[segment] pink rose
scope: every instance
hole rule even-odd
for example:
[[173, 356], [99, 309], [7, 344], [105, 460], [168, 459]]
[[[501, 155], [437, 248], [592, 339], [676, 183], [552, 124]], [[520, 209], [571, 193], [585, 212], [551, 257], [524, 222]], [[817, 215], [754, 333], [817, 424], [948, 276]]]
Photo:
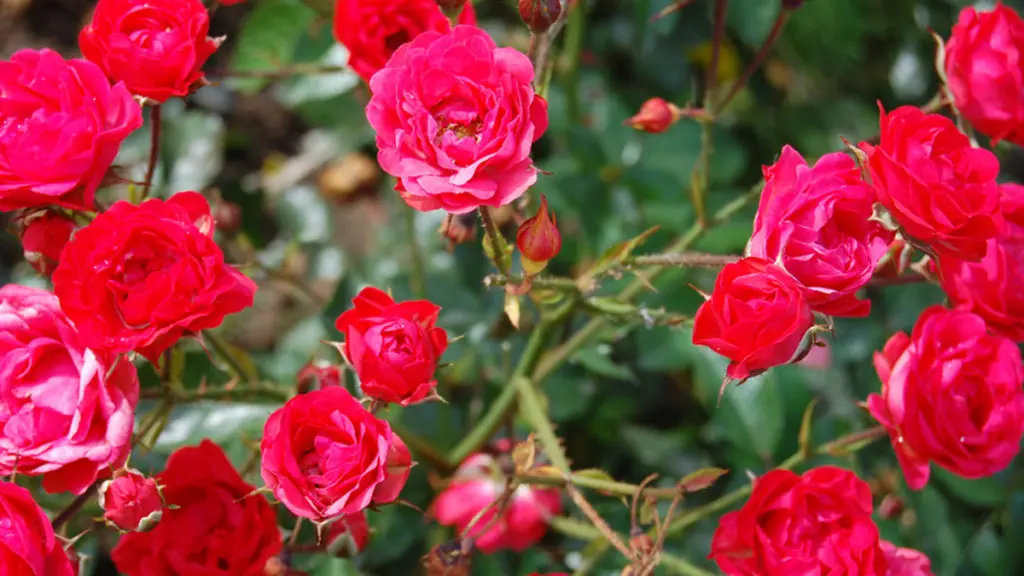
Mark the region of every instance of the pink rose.
[[518, 199], [536, 181], [537, 171], [530, 158], [531, 144], [540, 138], [548, 126], [547, 102], [533, 91], [534, 69], [528, 57], [511, 48], [499, 48], [485, 31], [473, 26], [460, 25], [446, 33], [427, 31], [402, 46], [369, 82], [373, 95], [365, 111], [376, 134], [380, 167], [399, 180], [396, 188], [411, 207], [423, 211], [443, 209], [451, 213], [465, 213], [482, 206], [499, 207]]
[[83, 346], [78, 333], [61, 310], [55, 295], [39, 289], [10, 284], [0, 288], [0, 475], [43, 475], [43, 488], [50, 493], [69, 491], [78, 494], [125, 462], [129, 454], [135, 407], [139, 396], [139, 385], [134, 366], [124, 358], [91, 350]]
[[7, 576], [73, 576], [76, 572], [63, 548], [61, 541], [56, 538], [49, 519], [34, 501], [28, 490], [12, 483], [0, 481], [0, 574]]
[[939, 257], [939, 273], [942, 286], [954, 307], [972, 312], [984, 318], [992, 331], [1018, 342], [1024, 341], [1024, 275], [1024, 187], [1016, 184], [1002, 184], [1000, 188], [1004, 216], [1007, 224], [1005, 233], [1001, 237], [989, 240], [985, 257], [979, 262], [971, 262], [952, 257]]
[[855, 161], [844, 153], [826, 154], [811, 167], [796, 150], [787, 145], [775, 165], [763, 168], [765, 183], [749, 247], [750, 255], [776, 263], [803, 285], [808, 302], [813, 310], [827, 315], [853, 317], [867, 316], [870, 311], [870, 302], [856, 298], [856, 292], [870, 280], [876, 266], [886, 253], [895, 234], [874, 221], [870, 221], [876, 197], [872, 188], [864, 182]]
[[1017, 455], [1024, 430], [1024, 369], [1019, 348], [1011, 340], [990, 334], [983, 319], [973, 313], [934, 306], [925, 310], [918, 319], [911, 335], [901, 332], [894, 334], [881, 352], [875, 352], [874, 363], [882, 384], [882, 392], [868, 397], [868, 407], [873, 417], [886, 427], [909, 488], [917, 490], [925, 487], [929, 477], [929, 464], [933, 462], [959, 476], [975, 479], [991, 475], [1005, 468]]
[[888, 541], [881, 541], [881, 548], [889, 564], [887, 576], [933, 576], [930, 559], [924, 554], [914, 549], [897, 547]]

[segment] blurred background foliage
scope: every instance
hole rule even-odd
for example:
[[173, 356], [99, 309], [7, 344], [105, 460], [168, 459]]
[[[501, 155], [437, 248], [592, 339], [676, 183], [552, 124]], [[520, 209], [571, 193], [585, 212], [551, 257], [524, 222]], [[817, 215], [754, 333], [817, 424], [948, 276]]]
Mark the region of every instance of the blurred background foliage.
[[[191, 188], [240, 206], [236, 231], [227, 226], [220, 233], [226, 253], [261, 283], [255, 307], [228, 320], [219, 332], [235, 366], [220, 370], [197, 345], [185, 345], [170, 369], [188, 392], [229, 381], [231, 374], [293, 386], [296, 372], [313, 357], [338, 362], [338, 355], [321, 340], [339, 340], [332, 323], [360, 287], [371, 284], [409, 298], [414, 239], [426, 266], [426, 296], [444, 307], [440, 324], [458, 339], [446, 353], [439, 391], [450, 401], [387, 411], [403, 436], [417, 435], [443, 451], [457, 444], [501, 389], [536, 317], [527, 304], [519, 332], [502, 315], [502, 290], [484, 288], [482, 278], [491, 271], [477, 241], [447, 249], [438, 232], [443, 213], [410, 214], [375, 165], [373, 135], [362, 113], [368, 89], [349, 71], [292, 74], [347, 61], [318, 7], [295, 0], [251, 0], [215, 12], [211, 33], [228, 39], [206, 68], [215, 85], [167, 106], [156, 183], [161, 196]], [[542, 383], [550, 411], [576, 468], [600, 467], [619, 480], [636, 483], [653, 471], [667, 482], [713, 464], [733, 471], [713, 488], [684, 502], [690, 507], [742, 485], [797, 451], [802, 413], [817, 398], [810, 436], [818, 444], [870, 424], [857, 403], [880, 387], [870, 357], [893, 331], [910, 329], [920, 310], [943, 299], [931, 285], [872, 289], [872, 318], [839, 322], [827, 365], [781, 367], [715, 400], [726, 362], [705, 349], [692, 347], [687, 329], [613, 324]], [[659, 96], [679, 104], [698, 100], [709, 55], [712, 1], [702, 0], [654, 23], [649, 20], [671, 0], [578, 0], [575, 14], [559, 40], [550, 95], [551, 128], [535, 148], [535, 162], [546, 171], [533, 191], [546, 194], [564, 236], [563, 250], [548, 270], [570, 276], [618, 242], [660, 225], [641, 252], [655, 252], [693, 225], [689, 175], [701, 149], [699, 125], [686, 119], [662, 135], [645, 135], [622, 124], [647, 98]], [[715, 128], [709, 212], [746, 192], [787, 142], [811, 158], [877, 134], [877, 105], [925, 104], [937, 91], [932, 30], [946, 37], [964, 0], [810, 0], [792, 16], [770, 57]], [[880, 442], [856, 455], [831, 461], [855, 469], [889, 505], [878, 519], [885, 538], [926, 551], [939, 575], [1005, 576], [1024, 572], [1024, 467], [1018, 465], [988, 480], [965, 481], [935, 469], [934, 481], [920, 493], [907, 491], [887, 443]], [[170, 451], [208, 436], [221, 444], [252, 483], [261, 484], [253, 451], [272, 403], [242, 398], [231, 402], [180, 402], [168, 411], [160, 400], [143, 400], [138, 416], [152, 450], [137, 449], [132, 463], [143, 470], [159, 470]], [[391, 506], [370, 515], [376, 534], [369, 551], [354, 560], [296, 556], [296, 565], [316, 576], [413, 574], [419, 557], [451, 534], [408, 507]], [[0, 0], [0, 57], [23, 47], [50, 47], [70, 55], [92, 5], [86, 0]], [[531, 552], [478, 558], [474, 574], [520, 576], [535, 570], [563, 570], [593, 561], [591, 574], [617, 574], [623, 562], [595, 546], [551, 533]], [[766, 37], [781, 6], [776, 0], [731, 0], [719, 76], [723, 84], [737, 77]], [[691, 315], [702, 299], [688, 284], [709, 290], [714, 271], [673, 271], [639, 299], [646, 306]], [[501, 44], [525, 48], [529, 38], [511, 0], [476, 0], [480, 21]], [[701, 251], [741, 254], [751, 230], [753, 205], [695, 245]], [[710, 519], [668, 540], [667, 550], [704, 566], [715, 521]], [[15, 237], [3, 236], [0, 282], [41, 283], [23, 261]], [[416, 467], [403, 497], [426, 510], [441, 472], [424, 463]], [[126, 143], [117, 164], [140, 180], [148, 154], [148, 125]], [[628, 529], [628, 510], [621, 501], [594, 495], [599, 511], [622, 532]], [[116, 536], [94, 529], [80, 549], [96, 554], [103, 575], [102, 555]], [[1000, 149], [1006, 178], [1021, 174], [1020, 151]], [[142, 384], [154, 397], [160, 378], [147, 364]], [[606, 281], [601, 291], [613, 294], [620, 282]], [[515, 231], [510, 211], [504, 211], [505, 230]], [[579, 312], [571, 323], [578, 328], [587, 318]]]

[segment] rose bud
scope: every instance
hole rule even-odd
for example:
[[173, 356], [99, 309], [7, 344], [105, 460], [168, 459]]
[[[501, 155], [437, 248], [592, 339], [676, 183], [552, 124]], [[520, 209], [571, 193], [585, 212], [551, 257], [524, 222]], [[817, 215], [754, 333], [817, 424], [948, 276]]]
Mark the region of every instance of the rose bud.
[[880, 545], [879, 531], [872, 518], [872, 499], [869, 485], [850, 471], [832, 466], [821, 466], [799, 475], [788, 470], [773, 470], [755, 479], [752, 493], [741, 509], [722, 516], [713, 537], [710, 556], [725, 574], [773, 576], [790, 576], [796, 574], [850, 574], [886, 576], [887, 561]]
[[979, 131], [996, 142], [1006, 140], [1024, 146], [1024, 78], [1021, 74], [1020, 62], [1024, 56], [1024, 21], [1012, 7], [1000, 2], [990, 11], [980, 11], [972, 6], [965, 7], [960, 13], [958, 22], [953, 26], [951, 36], [945, 44], [945, 69], [948, 89], [958, 112]]
[[[532, 146], [548, 128], [547, 102], [534, 92], [534, 66], [526, 55], [511, 48], [499, 47], [484, 29], [460, 24], [447, 33], [427, 31], [404, 45], [370, 81], [372, 96], [366, 107], [367, 118], [376, 133], [377, 157], [383, 170], [397, 179], [396, 189], [408, 205], [421, 212], [443, 209], [452, 214], [468, 213], [484, 206], [496, 208], [513, 203], [537, 181], [538, 171], [530, 157]], [[353, 29], [352, 23], [363, 20], [353, 19], [346, 24]]]
[[557, 21], [561, 14], [562, 8], [562, 0], [518, 0], [518, 7], [520, 16], [528, 27], [534, 33], [539, 34], [547, 32], [553, 24]]
[[228, 235], [233, 235], [241, 229], [242, 221], [242, 209], [238, 204], [220, 199], [215, 202], [212, 210], [215, 223], [216, 229]]
[[894, 278], [903, 274], [910, 265], [910, 259], [913, 253], [913, 247], [907, 244], [902, 238], [896, 237], [890, 244], [885, 254], [878, 263], [874, 275], [880, 278]]
[[160, 487], [153, 478], [148, 478], [136, 470], [129, 469], [116, 472], [113, 479], [104, 482], [98, 490], [98, 503], [105, 511], [103, 516], [107, 523], [123, 532], [144, 532], [154, 527], [161, 518], [164, 503]]
[[1024, 187], [1016, 184], [1001, 184], [1000, 189], [1003, 214], [1006, 221], [1006, 230], [1002, 236], [988, 241], [986, 253], [980, 262], [971, 262], [953, 257], [940, 257], [938, 264], [940, 283], [955, 308], [968, 310], [984, 318], [991, 331], [1018, 342], [1024, 341], [1024, 274]]
[[324, 360], [314, 360], [304, 366], [296, 375], [296, 387], [299, 393], [305, 393], [310, 391], [324, 388], [341, 386], [342, 382], [342, 376], [341, 369], [337, 366]]
[[4, 542], [0, 547], [0, 574], [22, 576], [73, 576], [76, 571], [63, 547], [62, 541], [56, 537], [49, 518], [33, 499], [29, 490], [12, 483], [0, 481], [0, 538]]
[[425, 576], [468, 576], [471, 572], [471, 556], [462, 550], [463, 544], [459, 538], [437, 546], [421, 559], [425, 570]]
[[637, 114], [627, 120], [626, 124], [638, 130], [654, 134], [662, 133], [677, 122], [681, 117], [681, 110], [675, 105], [659, 97], [655, 97], [644, 102]]
[[[469, 456], [457, 469], [449, 485], [437, 498], [432, 506], [432, 514], [440, 524], [454, 527], [464, 537], [473, 538], [477, 548], [484, 553], [506, 550], [521, 552], [535, 544], [546, 533], [549, 519], [560, 514], [562, 509], [560, 493], [557, 489], [545, 489], [524, 485], [518, 487], [498, 520], [491, 523], [496, 511], [491, 505], [505, 489], [505, 478], [496, 459], [491, 455], [480, 453]], [[466, 530], [478, 513], [487, 508], [491, 509], [477, 520], [466, 535]]]
[[374, 287], [366, 287], [353, 300], [353, 308], [340, 315], [336, 321], [336, 327], [346, 338], [340, 350], [359, 378], [362, 391], [367, 396], [381, 402], [395, 403], [405, 406], [423, 401], [435, 393], [436, 381], [434, 377], [439, 360], [448, 346], [447, 333], [435, 325], [441, 308], [424, 299], [397, 303], [386, 293]]
[[450, 17], [457, 17], [466, 5], [468, 0], [436, 0], [437, 4], [444, 13]]
[[898, 547], [887, 541], [882, 540], [881, 547], [888, 562], [888, 571], [884, 576], [933, 576], [930, 559], [924, 554], [914, 549]]
[[541, 205], [536, 215], [528, 219], [520, 225], [516, 235], [516, 244], [522, 255], [522, 265], [527, 275], [535, 275], [542, 271], [546, 266], [549, 260], [553, 259], [560, 251], [562, 241], [554, 214], [549, 212], [546, 197], [541, 194]]
[[705, 346], [731, 360], [726, 372], [728, 378], [741, 381], [761, 373], [772, 367], [801, 359], [801, 349], [807, 333], [814, 325], [814, 317], [801, 286], [782, 269], [758, 258], [747, 258], [727, 265], [720, 271], [713, 293], [695, 314], [692, 340], [695, 345]]
[[793, 11], [797, 10], [803, 6], [805, 0], [781, 0], [782, 5], [783, 9], [789, 11]]
[[340, 555], [353, 556], [363, 551], [368, 545], [371, 534], [365, 511], [354, 514], [341, 516], [329, 525], [325, 537], [328, 552]]
[[879, 517], [886, 519], [892, 519], [896, 518], [902, 514], [905, 508], [905, 505], [903, 499], [895, 494], [890, 493], [885, 496], [880, 503], [878, 511]]
[[270, 415], [265, 425], [261, 444], [262, 476], [268, 489], [295, 515], [322, 524], [341, 516], [359, 513], [372, 504], [387, 504], [397, 499], [409, 475], [412, 464], [410, 453], [401, 438], [393, 433], [389, 424], [370, 413], [343, 387], [331, 387], [296, 396]]
[[455, 245], [466, 243], [475, 239], [477, 232], [476, 215], [471, 213], [456, 216], [451, 215], [442, 226], [441, 233], [444, 238], [448, 241], [448, 250], [452, 251]]
[[867, 166], [880, 203], [885, 207], [908, 241], [938, 255], [954, 256], [965, 260], [978, 261], [985, 255], [987, 241], [1000, 235], [1004, 228], [998, 184], [999, 161], [992, 152], [972, 146], [970, 139], [960, 131], [951, 119], [938, 114], [927, 114], [913, 106], [904, 106], [887, 113], [881, 109], [879, 145], [860, 144], [867, 156]]
[[[377, 71], [385, 67], [392, 55], [404, 44], [429, 31], [444, 33], [451, 31], [451, 24], [436, 0], [336, 0], [333, 24], [334, 35], [338, 42], [346, 47], [350, 53], [348, 65], [367, 83]], [[476, 26], [476, 18], [472, 2], [463, 1], [463, 7], [458, 17], [458, 24]], [[455, 0], [440, 0], [446, 3], [454, 3]]]
[[58, 265], [62, 251], [76, 228], [75, 221], [59, 212], [44, 210], [31, 212], [20, 219], [21, 229], [21, 241], [23, 246], [25, 259], [41, 276], [50, 276]]
[[941, 306], [931, 306], [920, 315], [911, 334], [897, 332], [874, 357], [874, 364], [882, 384], [881, 394], [872, 394], [866, 402], [871, 415], [887, 429], [908, 486], [915, 491], [927, 485], [932, 462], [961, 477], [975, 479], [992, 475], [1004, 469], [1017, 455], [1024, 430], [1024, 371], [1019, 348], [1013, 341], [990, 333], [983, 318], [970, 312], [949, 310]]
[[223, 41], [209, 37], [209, 15], [201, 0], [99, 0], [90, 22], [79, 34], [79, 46], [85, 58], [99, 65], [112, 80], [124, 83], [132, 93], [162, 103], [173, 97], [184, 97], [206, 82], [202, 67]]

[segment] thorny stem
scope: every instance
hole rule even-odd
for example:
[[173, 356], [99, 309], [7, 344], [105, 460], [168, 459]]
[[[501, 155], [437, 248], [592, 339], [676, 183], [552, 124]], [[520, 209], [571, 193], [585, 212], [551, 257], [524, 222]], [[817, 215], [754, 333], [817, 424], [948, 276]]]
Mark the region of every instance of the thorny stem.
[[97, 492], [100, 482], [96, 482], [89, 487], [82, 494], [78, 496], [63, 510], [52, 520], [52, 526], [55, 531], [58, 530], [72, 518]]
[[777, 17], [769, 34], [754, 58], [744, 71], [742, 75], [732, 86], [728, 94], [716, 108], [716, 112], [724, 109], [735, 96], [747, 83], [753, 75], [756, 70], [761, 66], [768, 55], [772, 47], [780, 35], [785, 24], [788, 19], [790, 12], [783, 9]]
[[485, 241], [489, 243], [497, 268], [504, 274], [508, 275], [511, 270], [511, 263], [508, 254], [505, 249], [506, 245], [506, 241], [494, 221], [490, 213], [490, 209], [484, 205], [479, 208], [479, 214], [484, 225], [486, 237]]
[[219, 73], [211, 73], [210, 76], [217, 78], [250, 78], [281, 79], [297, 75], [322, 75], [339, 73], [350, 69], [346, 66], [309, 64], [296, 64], [288, 67], [271, 70], [248, 70], [226, 71]]
[[580, 510], [607, 541], [611, 543], [621, 554], [628, 559], [632, 558], [632, 553], [628, 546], [624, 543], [619, 535], [613, 530], [607, 524], [585, 498], [571, 483], [566, 483], [566, 492]]
[[247, 372], [230, 353], [226, 344], [218, 335], [210, 331], [205, 331], [203, 334], [203, 341], [208, 342], [220, 360], [227, 364], [231, 372], [239, 378], [249, 379]]
[[705, 79], [706, 95], [704, 104], [706, 109], [710, 107], [713, 92], [717, 84], [718, 74], [718, 66], [719, 56], [724, 38], [728, 0], [715, 0], [713, 30], [713, 34], [711, 44], [711, 52]]
[[[471, 550], [477, 538], [487, 532], [501, 517], [505, 511], [511, 497], [515, 493], [516, 487], [515, 480], [511, 477], [506, 479], [506, 485], [501, 495], [479, 511], [475, 515], [461, 532], [460, 537], [463, 541], [463, 550]], [[472, 530], [479, 521], [491, 510], [495, 510], [494, 514], [484, 526], [474, 534], [470, 534]]]
[[143, 185], [143, 189], [140, 202], [146, 200], [150, 192], [157, 162], [160, 150], [161, 132], [161, 105], [158, 104], [151, 107], [150, 112], [151, 135], [150, 144], [150, 153], [146, 172]]
[[895, 277], [889, 278], [872, 278], [866, 285], [867, 288], [872, 288], [928, 282], [930, 278], [918, 273], [906, 273]]
[[635, 256], [627, 260], [627, 263], [642, 266], [652, 265], [661, 266], [670, 266], [688, 268], [720, 268], [726, 265], [740, 260], [743, 256], [686, 252], [681, 253], [667, 253]]
[[166, 388], [157, 390], [149, 389], [142, 390], [141, 397], [151, 399], [165, 399], [177, 404], [208, 400], [220, 400], [232, 398], [243, 398], [247, 396], [280, 402], [284, 402], [291, 398], [292, 392], [272, 382], [256, 382], [250, 384], [209, 388], [202, 388], [193, 390]]
[[[585, 1], [579, 1], [575, 6], [569, 16], [567, 35], [565, 43], [565, 57], [568, 63], [569, 67], [565, 75], [565, 79], [567, 87], [567, 109], [570, 123], [576, 126], [581, 120], [581, 111], [579, 81], [579, 63], [581, 53], [586, 22], [585, 7]], [[564, 10], [568, 12], [569, 8], [567, 1]]]
[[[606, 480], [578, 474], [571, 474], [568, 481], [577, 487], [586, 488], [616, 496], [634, 496], [642, 489], [641, 496], [662, 499], [672, 498], [678, 491], [674, 488], [653, 488], [612, 480]], [[519, 481], [523, 484], [556, 487], [565, 487], [566, 479], [552, 476], [538, 475], [529, 475], [519, 476]]]
[[[553, 22], [549, 29], [542, 33], [531, 33], [531, 40], [528, 54], [534, 66], [535, 76], [535, 91], [542, 96], [546, 96], [548, 82], [547, 67], [552, 44], [564, 26], [570, 9], [569, 0], [560, 0], [562, 9], [557, 20]], [[581, 6], [576, 6], [577, 11]], [[586, 0], [580, 0], [581, 3]]]
[[[547, 289], [568, 292], [575, 292], [579, 290], [576, 281], [570, 278], [547, 276], [538, 276], [529, 279], [530, 286], [540, 289]], [[523, 276], [506, 276], [499, 274], [493, 274], [484, 278], [483, 282], [485, 286], [494, 286], [521, 285], [528, 280]]]

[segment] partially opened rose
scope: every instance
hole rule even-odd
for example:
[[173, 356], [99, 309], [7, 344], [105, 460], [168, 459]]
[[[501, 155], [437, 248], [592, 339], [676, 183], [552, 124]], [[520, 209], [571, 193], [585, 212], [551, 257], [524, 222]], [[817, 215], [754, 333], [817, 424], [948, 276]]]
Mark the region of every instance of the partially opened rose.
[[329, 387], [294, 397], [267, 419], [261, 444], [262, 476], [267, 487], [295, 515], [321, 523], [344, 515], [357, 514], [372, 504], [387, 504], [397, 499], [408, 477], [412, 463], [410, 453], [402, 440], [391, 429], [388, 423], [372, 415], [343, 387]]
[[82, 493], [99, 478], [109, 477], [111, 471], [124, 463], [130, 451], [135, 407], [139, 397], [139, 385], [134, 366], [125, 358], [87, 348], [51, 293], [37, 288], [9, 284], [0, 288], [0, 475], [41, 475], [44, 489], [51, 493], [65, 492]]
[[1024, 369], [1019, 348], [1012, 340], [989, 333], [983, 319], [973, 313], [932, 306], [922, 313], [910, 335], [900, 331], [891, 337], [882, 351], [875, 354], [874, 363], [882, 384], [881, 394], [872, 394], [868, 399], [868, 407], [873, 417], [886, 428], [909, 487], [916, 490], [927, 485], [932, 461], [959, 476], [975, 479], [991, 475], [1005, 468], [1018, 453], [1024, 429]]
[[63, 548], [61, 541], [56, 538], [49, 519], [34, 501], [28, 490], [12, 483], [0, 481], [0, 574], [7, 576], [74, 576], [76, 572]]
[[486, 32], [476, 27], [462, 25], [446, 33], [427, 31], [399, 48], [385, 66], [369, 81], [373, 95], [365, 111], [376, 135], [380, 166], [399, 181], [396, 188], [411, 207], [423, 211], [442, 209], [458, 215], [484, 206], [499, 207], [518, 199], [537, 179], [537, 171], [530, 157], [532, 144], [542, 136], [548, 126], [547, 103], [533, 90], [534, 69], [528, 57], [514, 49], [498, 47]]
[[898, 547], [887, 541], [881, 541], [881, 547], [889, 565], [887, 576], [933, 576], [930, 559], [924, 554], [914, 549]]

